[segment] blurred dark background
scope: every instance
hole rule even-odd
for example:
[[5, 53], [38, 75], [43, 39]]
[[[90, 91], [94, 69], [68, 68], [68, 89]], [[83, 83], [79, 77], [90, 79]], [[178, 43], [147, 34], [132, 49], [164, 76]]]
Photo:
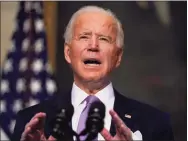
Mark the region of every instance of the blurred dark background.
[[100, 1], [94, 2], [90, 1], [76, 2], [67, 2], [63, 1], [58, 3], [58, 18], [57, 32], [58, 36], [57, 41], [57, 54], [56, 58], [57, 62], [56, 73], [60, 87], [60, 89], [69, 89], [72, 85], [73, 80], [71, 70], [66, 62], [64, 58], [64, 45], [63, 34], [72, 14], [82, 6], [87, 5], [98, 5], [112, 10], [122, 22], [125, 34], [125, 42], [123, 59], [120, 68], [113, 74], [112, 79], [113, 84], [123, 95], [140, 101], [149, 104], [170, 114], [172, 118], [172, 124], [175, 137], [175, 140], [180, 141], [185, 141], [187, 130], [186, 126], [187, 112], [186, 108], [187, 94], [186, 96], [187, 88], [187, 65], [187, 43], [186, 39], [187, 27], [187, 1], [176, 1], [167, 2], [163, 1], [157, 2], [130, 2], [126, 1], [116, 2], [108, 2]]

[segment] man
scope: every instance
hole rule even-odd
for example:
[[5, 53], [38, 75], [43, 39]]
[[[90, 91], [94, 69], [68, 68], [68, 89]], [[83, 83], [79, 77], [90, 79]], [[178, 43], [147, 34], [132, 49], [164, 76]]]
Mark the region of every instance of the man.
[[104, 128], [98, 136], [99, 140], [103, 139], [108, 140], [152, 140], [173, 140], [173, 135], [169, 121], [168, 115], [165, 114], [150, 106], [127, 98], [118, 93], [113, 87], [110, 79], [110, 75], [114, 69], [118, 68], [120, 64], [123, 52], [124, 35], [121, 24], [114, 14], [108, 10], [105, 10], [99, 7], [93, 6], [87, 6], [78, 10], [72, 17], [66, 29], [64, 36], [65, 40], [64, 51], [65, 59], [70, 65], [73, 71], [74, 80], [72, 89], [68, 92], [65, 92], [51, 100], [48, 100], [19, 112], [14, 132], [14, 139], [23, 141], [34, 140], [53, 140], [55, 139], [51, 134], [49, 123], [56, 113], [53, 111], [65, 103], [71, 103], [74, 108], [74, 113], [72, 119], [72, 129], [78, 133], [79, 124], [82, 113], [87, 104], [86, 100], [90, 95], [97, 97], [106, 107], [106, 112], [104, 121], [105, 123]]

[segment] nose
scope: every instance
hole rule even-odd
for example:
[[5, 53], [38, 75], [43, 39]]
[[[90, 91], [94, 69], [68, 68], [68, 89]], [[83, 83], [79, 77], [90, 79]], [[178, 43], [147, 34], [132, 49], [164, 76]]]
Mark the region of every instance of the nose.
[[97, 52], [99, 51], [99, 45], [98, 40], [96, 36], [92, 36], [91, 40], [90, 38], [89, 49], [87, 50]]

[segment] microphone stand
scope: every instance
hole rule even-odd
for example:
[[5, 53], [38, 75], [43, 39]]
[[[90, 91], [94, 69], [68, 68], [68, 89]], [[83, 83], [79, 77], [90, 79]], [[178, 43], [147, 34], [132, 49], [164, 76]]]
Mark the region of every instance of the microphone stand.
[[73, 136], [75, 136], [77, 141], [80, 141], [79, 136], [71, 127], [70, 123], [72, 115], [73, 115], [73, 109], [72, 105], [68, 108], [66, 108], [66, 107], [62, 109], [61, 110], [50, 123], [50, 124], [52, 128], [52, 136], [54, 136], [57, 140], [62, 141], [62, 140], [69, 141], [74, 141]]
[[79, 134], [79, 137], [83, 135], [87, 135], [86, 141], [91, 141], [95, 139], [96, 139], [97, 136], [99, 132], [101, 132], [104, 127], [104, 124], [105, 108], [104, 104], [100, 102], [101, 103], [97, 102], [95, 102], [91, 105], [89, 113], [87, 118], [86, 125], [85, 129]]

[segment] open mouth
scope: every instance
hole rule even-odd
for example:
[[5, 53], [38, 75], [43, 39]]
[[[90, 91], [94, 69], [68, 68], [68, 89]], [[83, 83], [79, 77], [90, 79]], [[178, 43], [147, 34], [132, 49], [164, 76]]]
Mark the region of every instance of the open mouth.
[[101, 63], [101, 61], [97, 59], [85, 59], [84, 62], [85, 65], [95, 66], [99, 66]]

